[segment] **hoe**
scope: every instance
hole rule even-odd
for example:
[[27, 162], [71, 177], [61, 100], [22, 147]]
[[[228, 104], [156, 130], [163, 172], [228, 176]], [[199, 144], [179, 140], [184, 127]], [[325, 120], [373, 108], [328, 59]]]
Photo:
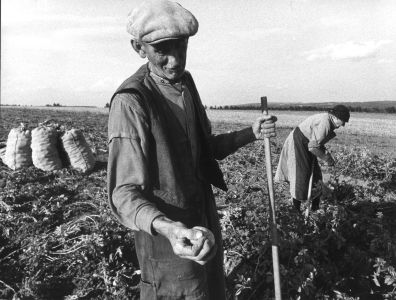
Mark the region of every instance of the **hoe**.
[[[268, 192], [270, 200], [271, 220], [271, 224], [272, 232], [271, 230], [272, 248], [273, 272], [274, 276], [275, 300], [281, 300], [281, 287], [280, 283], [279, 262], [278, 251], [279, 245], [276, 220], [275, 205], [274, 192], [272, 172], [271, 158], [270, 139], [266, 137], [264, 140], [265, 146], [266, 169], [267, 173]], [[267, 115], [268, 115], [267, 97], [263, 96], [265, 97], [261, 97], [261, 111]]]

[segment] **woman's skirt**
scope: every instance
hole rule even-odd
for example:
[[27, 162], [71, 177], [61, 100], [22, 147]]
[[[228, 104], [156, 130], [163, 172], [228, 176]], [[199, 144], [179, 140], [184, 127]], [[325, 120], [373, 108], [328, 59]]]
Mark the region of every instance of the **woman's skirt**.
[[307, 200], [308, 196], [309, 182], [312, 171], [314, 172], [313, 177], [313, 186], [322, 180], [322, 174], [317, 159], [308, 149], [308, 144], [309, 140], [302, 133], [297, 126], [289, 135], [286, 140], [282, 149], [275, 177], [276, 182], [285, 181], [290, 183], [290, 191], [291, 197], [301, 201]]

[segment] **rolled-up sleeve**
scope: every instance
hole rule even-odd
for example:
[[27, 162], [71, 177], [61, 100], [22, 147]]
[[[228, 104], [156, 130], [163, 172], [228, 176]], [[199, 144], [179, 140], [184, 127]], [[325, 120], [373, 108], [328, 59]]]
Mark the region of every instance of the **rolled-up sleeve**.
[[256, 138], [251, 127], [250, 127], [237, 131], [229, 132], [222, 134], [216, 135], [212, 135], [210, 139], [213, 151], [214, 157], [219, 160], [220, 160], [235, 152], [241, 147], [256, 140]]
[[113, 100], [111, 107], [108, 126], [109, 134], [108, 182], [108, 196], [111, 209], [119, 221], [126, 226], [133, 230], [142, 230], [152, 234], [152, 221], [163, 214], [157, 208], [154, 203], [150, 202], [144, 195], [143, 191], [149, 184], [149, 178], [147, 162], [148, 160], [148, 141], [149, 127], [146, 114], [137, 100], [138, 95], [128, 94], [119, 94]]
[[[256, 140], [252, 127], [248, 127], [241, 130], [236, 131], [232, 131], [225, 133], [216, 135], [212, 134], [211, 125], [210, 121], [207, 117], [206, 113], [204, 113], [204, 122], [203, 127], [206, 132], [206, 136], [209, 136], [209, 142], [213, 152], [214, 158], [218, 160], [224, 159], [224, 158], [233, 153], [243, 146], [252, 142]], [[204, 108], [202, 111], [204, 112]]]

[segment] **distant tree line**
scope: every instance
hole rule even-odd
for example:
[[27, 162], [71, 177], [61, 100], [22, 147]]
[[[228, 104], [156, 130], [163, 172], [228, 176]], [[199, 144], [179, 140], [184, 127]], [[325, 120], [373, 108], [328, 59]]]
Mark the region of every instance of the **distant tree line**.
[[[269, 106], [269, 110], [280, 110], [303, 111], [326, 111], [331, 107], [319, 106], [302, 105], [298, 105], [292, 106], [294, 105], [287, 106], [286, 104], [281, 106]], [[389, 107], [371, 107], [351, 106], [347, 106], [351, 112], [356, 112], [379, 113], [396, 113], [396, 107], [393, 106]], [[234, 105], [226, 105], [224, 106], [205, 106], [205, 108], [213, 109], [230, 110], [260, 110], [260, 107], [256, 105], [246, 105], [242, 106]]]
[[63, 106], [59, 103], [54, 103], [51, 105], [52, 104], [47, 104], [44, 106], [49, 107], [61, 107]]

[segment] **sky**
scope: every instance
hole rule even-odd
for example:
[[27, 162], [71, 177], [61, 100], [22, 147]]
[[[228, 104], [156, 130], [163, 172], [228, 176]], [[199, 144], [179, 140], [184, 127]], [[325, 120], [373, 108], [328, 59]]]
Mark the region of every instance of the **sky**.
[[[396, 1], [391, 0], [178, 0], [180, 4], [192, 12], [199, 21], [199, 29], [196, 35], [190, 38], [187, 59], [187, 69], [192, 73], [204, 104], [209, 106], [228, 105], [259, 102], [261, 96], [267, 96], [269, 102], [340, 102], [396, 100]], [[145, 62], [130, 47], [130, 37], [126, 30], [127, 15], [141, 1], [133, 0], [1, 0], [1, 104], [42, 105], [57, 103], [64, 105], [93, 106], [103, 107], [107, 103], [118, 86]]]

